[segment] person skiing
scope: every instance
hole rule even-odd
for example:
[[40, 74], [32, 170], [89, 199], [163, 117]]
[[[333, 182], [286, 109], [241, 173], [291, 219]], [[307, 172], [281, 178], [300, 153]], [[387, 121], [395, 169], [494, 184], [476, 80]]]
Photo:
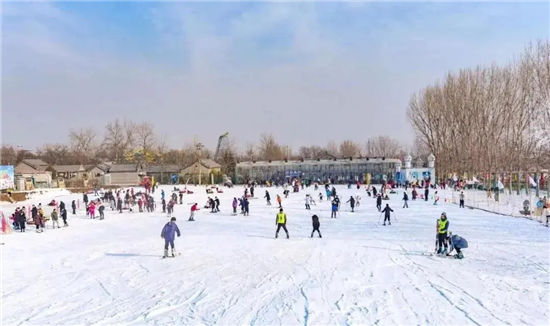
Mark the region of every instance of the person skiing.
[[104, 218], [104, 212], [105, 208], [103, 204], [104, 203], [101, 203], [98, 209], [100, 216], [100, 220], [103, 220]]
[[463, 254], [461, 250], [462, 249], [468, 248], [468, 244], [467, 240], [455, 234], [453, 236], [452, 232], [449, 232], [449, 237], [450, 249], [448, 253], [447, 252], [448, 257], [454, 249], [457, 253], [453, 256], [458, 259], [462, 259], [464, 258]]
[[312, 223], [313, 229], [311, 233], [311, 238], [312, 238], [315, 231], [317, 231], [320, 239], [322, 236], [319, 229], [320, 228], [320, 224], [319, 219], [317, 215], [313, 215], [312, 218]]
[[248, 216], [249, 214], [249, 202], [247, 197], [244, 197], [242, 201], [243, 207], [243, 216]]
[[165, 198], [165, 192], [163, 188], [161, 191], [161, 199], [164, 200]]
[[311, 199], [309, 194], [306, 194], [305, 201], [305, 206], [306, 210], [310, 210]]
[[122, 201], [121, 197], [118, 197], [117, 204], [117, 208], [119, 211], [119, 213], [122, 213]]
[[276, 199], [279, 205], [279, 208], [282, 208], [282, 199], [278, 193]]
[[179, 195], [179, 203], [180, 205], [184, 203], [182, 203], [183, 194], [180, 190]]
[[377, 195], [377, 190], [375, 186], [372, 187], [373, 197], [376, 197]]
[[323, 195], [320, 191], [319, 194], [319, 201], [323, 201]]
[[429, 191], [429, 186], [427, 185], [425, 186], [424, 197], [425, 201], [428, 201]]
[[88, 204], [88, 197], [86, 193], [84, 193], [83, 196], [83, 201], [85, 205], [86, 208]]
[[287, 220], [286, 213], [284, 213], [282, 208], [280, 208], [279, 212], [276, 216], [276, 222], [277, 228], [275, 238], [278, 238], [278, 234], [280, 229], [283, 228], [286, 233], [287, 237], [287, 239], [289, 238], [289, 234], [287, 228], [286, 229], [286, 224]]
[[352, 196], [350, 196], [350, 199], [345, 203], [350, 203], [351, 211], [354, 212], [355, 202], [355, 198]]
[[417, 193], [416, 189], [417, 188], [413, 187], [412, 194], [412, 199], [413, 201], [416, 200], [417, 196], [418, 196]]
[[215, 206], [215, 212], [220, 212], [219, 205], [220, 207], [220, 201], [218, 197], [216, 195], [214, 200]]
[[406, 191], [403, 194], [403, 199], [404, 203], [403, 208], [408, 208], [408, 195]]
[[266, 190], [264, 198], [266, 198], [267, 205], [271, 206], [269, 205], [271, 205], [270, 199], [270, 195], [268, 191], [269, 190]]
[[93, 201], [91, 202], [90, 202], [89, 206], [89, 210], [90, 218], [95, 219], [95, 205]]
[[165, 241], [164, 251], [164, 255], [163, 258], [169, 257], [168, 256], [168, 247], [170, 244], [171, 250], [171, 256], [175, 258], [175, 251], [174, 244], [175, 236], [176, 232], [179, 238], [181, 234], [179, 229], [175, 222], [177, 218], [173, 217], [172, 217], [168, 223], [164, 226], [161, 232], [161, 236]]
[[199, 210], [198, 205], [199, 204], [195, 203], [191, 206], [190, 212], [190, 216], [188, 220], [189, 221], [195, 221], [194, 218], [195, 212]]
[[237, 213], [237, 211], [238, 201], [236, 197], [235, 196], [232, 203], [233, 213], [235, 216]]
[[381, 195], [379, 194], [377, 194], [376, 201], [376, 206], [379, 212], [381, 211], [382, 199]]
[[384, 221], [383, 225], [385, 226], [386, 224], [386, 220], [387, 220], [389, 225], [391, 225], [390, 214], [390, 212], [394, 212], [393, 211], [389, 206], [389, 204], [386, 204], [385, 208], [382, 211], [383, 214], [384, 212]]
[[55, 227], [57, 223], [57, 228], [60, 228], [58, 220], [58, 214], [56, 209], [54, 208], [51, 214], [52, 226], [52, 228], [56, 228]]
[[71, 204], [72, 212], [73, 215], [77, 214], [76, 213], [76, 204], [74, 199]]
[[23, 208], [19, 210], [18, 214], [16, 214], [16, 220], [18, 221], [19, 227], [21, 232], [25, 232], [26, 224], [26, 218], [24, 206]]
[[250, 189], [250, 197], [253, 198], [254, 198], [254, 185], [252, 185]]
[[463, 191], [462, 190], [459, 196], [459, 208], [464, 208], [464, 202], [465, 196]]
[[334, 198], [331, 202], [331, 218], [335, 218], [337, 217], [338, 205], [338, 201], [337, 203], [336, 198]]
[[436, 250], [438, 254], [445, 254], [447, 251], [447, 245], [446, 241], [448, 228], [449, 226], [449, 222], [448, 220], [445, 212], [442, 212], [441, 216], [437, 221], [436, 225], [437, 243]]
[[436, 190], [434, 196], [434, 201], [433, 205], [436, 205], [437, 207], [439, 199], [438, 193]]
[[67, 227], [68, 226], [67, 219], [67, 212], [65, 208], [60, 210], [60, 214], [64, 224], [64, 227]]

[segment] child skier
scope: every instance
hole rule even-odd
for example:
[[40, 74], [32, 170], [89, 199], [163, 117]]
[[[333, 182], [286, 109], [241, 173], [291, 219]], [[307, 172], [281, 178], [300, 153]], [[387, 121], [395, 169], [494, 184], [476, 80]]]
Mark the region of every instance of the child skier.
[[311, 233], [311, 238], [312, 238], [315, 231], [317, 231], [319, 235], [319, 238], [322, 238], [322, 236], [319, 229], [320, 228], [320, 224], [319, 219], [317, 215], [313, 215], [312, 218], [312, 223], [313, 229]]
[[464, 208], [464, 202], [465, 196], [462, 190], [459, 197], [459, 206], [460, 208]]
[[266, 190], [264, 198], [266, 198], [267, 204], [268, 205], [270, 206], [271, 204], [270, 199], [270, 195], [268, 191], [269, 190]]
[[331, 202], [331, 218], [336, 218], [337, 213], [338, 209], [338, 203], [335, 198]]
[[177, 218], [173, 217], [172, 217], [170, 221], [163, 228], [161, 232], [161, 236], [165, 241], [164, 251], [164, 255], [163, 258], [169, 257], [168, 256], [168, 247], [170, 244], [172, 257], [175, 257], [174, 245], [175, 233], [177, 233], [178, 238], [181, 234], [179, 229], [175, 222]]
[[455, 258], [460, 259], [464, 258], [463, 254], [461, 250], [461, 249], [468, 248], [468, 242], [463, 238], [457, 235], [453, 235], [452, 232], [449, 232], [449, 236], [450, 250], [447, 254], [449, 256], [454, 249], [457, 253], [454, 256]]
[[403, 199], [404, 203], [403, 208], [408, 208], [408, 195], [406, 191], [403, 194]]
[[382, 199], [381, 195], [379, 193], [376, 198], [376, 206], [379, 212], [381, 211]]
[[355, 202], [355, 198], [352, 196], [350, 196], [350, 199], [346, 202], [349, 203], [350, 203], [351, 211], [354, 212]]
[[434, 195], [434, 201], [433, 205], [438, 205], [439, 198], [437, 190]]
[[311, 199], [309, 194], [306, 194], [305, 201], [305, 206], [306, 210], [310, 210]]
[[232, 204], [233, 211], [233, 215], [237, 215], [237, 211], [238, 201], [236, 197], [234, 197]]
[[[190, 216], [188, 220], [189, 221], [195, 221], [194, 218], [194, 216], [195, 212], [199, 210], [198, 205], [199, 204], [195, 203], [191, 206], [190, 212], [191, 210]], [[176, 219], [174, 218], [173, 218], [174, 220]]]
[[389, 225], [391, 225], [390, 214], [390, 212], [394, 212], [393, 211], [389, 206], [389, 204], [386, 204], [386, 207], [381, 212], [385, 214], [384, 219], [384, 224], [383, 222], [384, 227], [387, 219]]
[[279, 194], [278, 193], [276, 198], [279, 205], [279, 208], [282, 208], [282, 200]]

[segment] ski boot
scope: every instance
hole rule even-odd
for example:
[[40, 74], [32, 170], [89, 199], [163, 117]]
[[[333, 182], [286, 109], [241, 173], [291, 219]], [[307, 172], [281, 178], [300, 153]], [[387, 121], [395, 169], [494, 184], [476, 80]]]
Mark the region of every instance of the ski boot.
[[166, 258], [168, 255], [168, 249], [165, 249], [164, 252], [164, 254], [162, 258]]
[[171, 251], [171, 256], [174, 257], [175, 257], [175, 250], [173, 247]]
[[289, 234], [287, 232], [286, 236], [287, 234], [287, 239], [289, 239]]
[[278, 233], [276, 233], [275, 236], [276, 240], [278, 237]]

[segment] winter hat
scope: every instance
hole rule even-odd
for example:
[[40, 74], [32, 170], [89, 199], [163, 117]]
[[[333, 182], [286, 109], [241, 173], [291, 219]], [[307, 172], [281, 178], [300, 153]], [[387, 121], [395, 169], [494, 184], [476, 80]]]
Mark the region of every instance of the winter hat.
[[281, 207], [280, 210], [281, 214], [283, 211], [283, 209]]
[[442, 212], [441, 216], [446, 218], [447, 216], [445, 212]]
[[177, 218], [173, 217], [172, 216], [171, 221], [176, 221], [176, 219]]

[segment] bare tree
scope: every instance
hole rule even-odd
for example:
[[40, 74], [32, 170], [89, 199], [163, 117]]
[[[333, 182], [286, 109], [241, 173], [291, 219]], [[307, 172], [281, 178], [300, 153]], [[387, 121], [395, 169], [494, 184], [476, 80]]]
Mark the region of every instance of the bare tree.
[[357, 157], [361, 155], [361, 151], [360, 146], [356, 143], [350, 140], [345, 140], [340, 144], [339, 149], [339, 153], [340, 157], [345, 158], [353, 157]]
[[108, 123], [105, 128], [105, 133], [102, 147], [108, 154], [110, 159], [115, 162], [119, 162], [123, 161], [126, 154], [134, 144], [134, 137], [135, 131], [132, 122], [127, 122], [121, 123], [117, 118], [116, 120]]
[[69, 136], [70, 146], [72, 151], [77, 158], [80, 164], [85, 164], [89, 163], [94, 156], [96, 147], [95, 142], [96, 133], [93, 129], [89, 128], [85, 129], [81, 129], [76, 131], [70, 131]]
[[368, 139], [366, 144], [365, 151], [366, 156], [375, 157], [383, 157], [400, 158], [404, 156], [404, 152], [403, 147], [398, 141], [387, 136], [380, 136], [374, 137]]
[[259, 156], [264, 160], [280, 160], [285, 158], [285, 154], [283, 150], [280, 145], [276, 141], [272, 134], [262, 134], [260, 138], [259, 151]]

